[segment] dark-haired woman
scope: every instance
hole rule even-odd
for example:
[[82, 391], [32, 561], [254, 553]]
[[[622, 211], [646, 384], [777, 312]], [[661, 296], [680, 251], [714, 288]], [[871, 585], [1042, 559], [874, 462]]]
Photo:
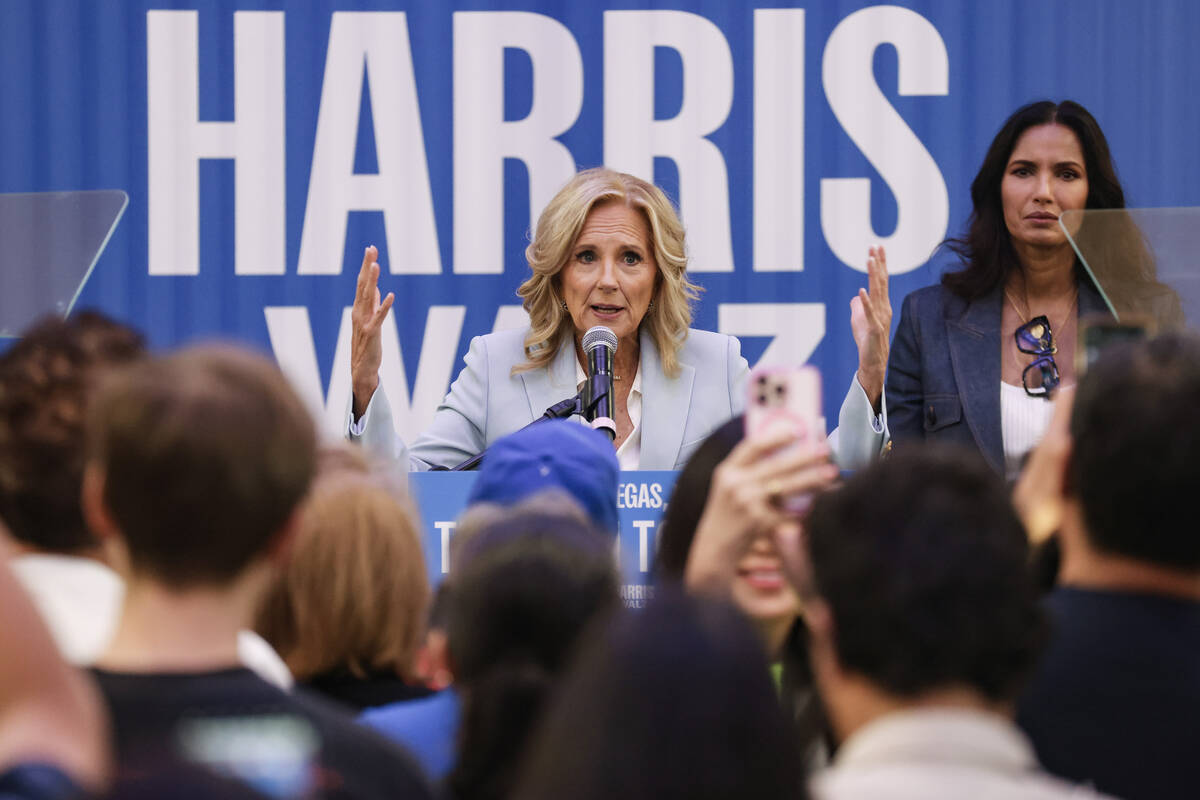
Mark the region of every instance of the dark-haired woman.
[[459, 528], [456, 553], [449, 591], [443, 596], [448, 656], [454, 675], [454, 695], [444, 692], [416, 703], [397, 703], [368, 712], [362, 720], [385, 735], [417, 750], [424, 765], [435, 771], [444, 769], [451, 743], [456, 755], [442, 785], [443, 797], [453, 800], [502, 800], [509, 797], [532, 727], [555, 686], [582, 631], [597, 617], [619, 607], [618, 577], [612, 553], [612, 535], [594, 528], [583, 511], [565, 495], [549, 491], [504, 510], [482, 511], [476, 506], [478, 528], [469, 533]]
[[822, 490], [837, 476], [824, 443], [808, 449], [787, 446], [791, 441], [785, 432], [744, 438], [744, 419], [738, 416], [716, 430], [699, 447], [682, 470], [661, 523], [654, 579], [661, 589], [680, 583], [690, 592], [729, 602], [746, 616], [756, 630], [777, 682], [783, 707], [796, 720], [798, 749], [805, 761], [823, 761], [826, 721], [813, 689], [800, 599], [786, 575], [784, 556], [775, 540], [798, 540], [799, 519], [780, 504], [779, 497]]
[[462, 703], [457, 760], [446, 781], [446, 796], [458, 800], [501, 800], [509, 796], [535, 720], [562, 673], [581, 632], [591, 621], [618, 606], [617, 577], [611, 553], [612, 538], [591, 527], [566, 499], [560, 513], [537, 509], [532, 500], [517, 506], [480, 531], [461, 551], [448, 610], [448, 646]]
[[744, 616], [722, 604], [684, 596], [667, 589], [640, 613], [619, 615], [588, 631], [576, 660], [538, 728], [514, 800], [665, 800], [672, 797], [694, 800], [798, 800], [803, 797], [803, 764], [796, 758], [793, 732], [774, 697], [761, 647]]
[[[861, 357], [860, 364], [886, 364], [886, 389], [882, 397], [870, 388], [885, 385], [882, 366], [860, 372], [859, 379], [877, 409], [883, 406], [882, 420], [858, 422], [864, 427], [873, 422], [881, 446], [889, 434], [896, 447], [930, 438], [975, 447], [994, 470], [1014, 478], [1025, 454], [1038, 441], [1051, 416], [1054, 388], [1074, 384], [1074, 352], [1078, 318], [1107, 308], [1081, 265], [1057, 220], [1071, 209], [1124, 208], [1124, 197], [1103, 132], [1089, 112], [1077, 103], [1041, 101], [1022, 107], [1009, 117], [993, 140], [971, 188], [973, 208], [965, 234], [946, 243], [962, 260], [963, 269], [944, 275], [940, 284], [913, 292], [903, 302], [900, 320], [888, 358]], [[880, 319], [890, 320], [886, 292], [862, 300], [872, 314], [854, 318], [855, 339], [877, 355], [887, 337], [879, 337]]]

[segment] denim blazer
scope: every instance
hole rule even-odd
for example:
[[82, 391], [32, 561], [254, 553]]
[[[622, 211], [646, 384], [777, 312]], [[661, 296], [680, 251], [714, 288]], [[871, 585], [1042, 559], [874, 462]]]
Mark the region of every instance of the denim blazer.
[[[977, 300], [966, 301], [937, 284], [911, 293], [903, 301], [900, 319], [891, 349], [886, 380], [887, 426], [895, 446], [902, 447], [906, 442], [923, 440], [955, 443], [975, 448], [992, 468], [1001, 474], [1005, 472], [1000, 410], [1002, 285]], [[1078, 315], [1109, 311], [1090, 280], [1079, 281]]]

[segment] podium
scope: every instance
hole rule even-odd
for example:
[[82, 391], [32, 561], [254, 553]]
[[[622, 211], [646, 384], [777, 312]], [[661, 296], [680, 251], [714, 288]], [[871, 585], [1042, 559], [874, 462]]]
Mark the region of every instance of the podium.
[[1094, 282], [1110, 311], [1119, 322], [1132, 321], [1149, 322], [1156, 332], [1185, 328], [1200, 329], [1200, 208], [1144, 208], [1140, 209], [1092, 209], [1067, 211], [1060, 216], [1059, 221], [1080, 261]]
[[35, 320], [49, 312], [65, 316], [70, 312], [128, 204], [128, 196], [121, 190], [100, 190], [19, 194], [0, 194], [0, 337], [16, 337]]
[[[652, 591], [650, 576], [657, 547], [658, 527], [677, 477], [676, 471], [622, 471], [618, 487], [618, 507], [619, 529], [614, 545], [621, 581], [621, 597], [627, 607], [642, 607]], [[419, 509], [422, 520], [422, 543], [431, 585], [438, 585], [449, 569], [449, 541], [453, 534], [456, 520], [464, 508], [478, 474], [474, 472], [433, 471], [408, 473], [409, 487]]]

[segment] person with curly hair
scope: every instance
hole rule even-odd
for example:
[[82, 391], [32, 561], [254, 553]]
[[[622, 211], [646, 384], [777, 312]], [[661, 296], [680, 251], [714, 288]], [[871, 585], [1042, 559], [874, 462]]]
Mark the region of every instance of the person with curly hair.
[[101, 653], [113, 632], [125, 589], [122, 580], [107, 562], [101, 546], [87, 528], [79, 503], [85, 456], [85, 423], [88, 404], [104, 376], [145, 356], [143, 340], [139, 333], [98, 312], [85, 310], [66, 319], [52, 315], [37, 322], [0, 358], [0, 516], [12, 532], [15, 553], [9, 566], [31, 596], [66, 660], [85, 666]]

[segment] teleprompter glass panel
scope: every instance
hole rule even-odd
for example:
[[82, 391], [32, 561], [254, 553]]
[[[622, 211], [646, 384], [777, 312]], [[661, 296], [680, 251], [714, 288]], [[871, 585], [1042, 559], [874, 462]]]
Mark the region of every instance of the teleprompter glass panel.
[[0, 194], [0, 337], [15, 337], [38, 317], [49, 313], [68, 315], [128, 204], [128, 196], [121, 190]]

